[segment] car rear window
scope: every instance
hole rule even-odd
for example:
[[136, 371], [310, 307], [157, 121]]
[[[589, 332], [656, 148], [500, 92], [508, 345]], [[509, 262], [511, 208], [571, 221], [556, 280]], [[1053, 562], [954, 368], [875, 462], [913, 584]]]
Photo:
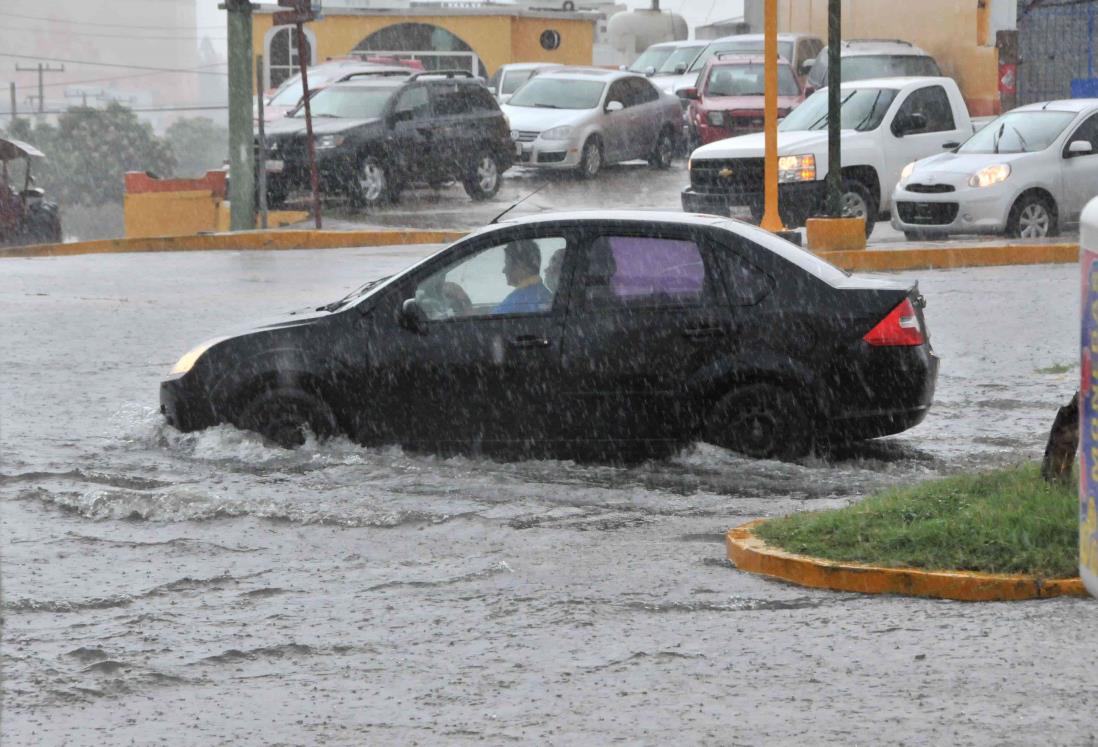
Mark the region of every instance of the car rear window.
[[[763, 96], [765, 92], [765, 78], [764, 65], [760, 64], [715, 65], [709, 72], [705, 94], [709, 96]], [[801, 91], [790, 67], [781, 64], [778, 68], [778, 95], [783, 96], [798, 96]]]
[[513, 94], [519, 87], [533, 76], [535, 70], [516, 70], [514, 71], [508, 71], [503, 78], [500, 94]]
[[706, 273], [700, 249], [695, 241], [631, 236], [603, 236], [592, 242], [589, 254], [588, 281], [589, 298], [597, 305], [601, 303], [658, 304], [698, 304], [704, 296]]
[[[713, 43], [703, 51], [690, 67], [689, 72], [699, 71], [710, 59], [719, 54], [727, 54], [731, 53], [747, 55], [764, 54], [764, 42], [760, 39], [751, 39], [749, 40], [732, 40]], [[779, 56], [787, 60], [792, 60], [794, 48], [793, 41], [779, 41], [778, 46]]]

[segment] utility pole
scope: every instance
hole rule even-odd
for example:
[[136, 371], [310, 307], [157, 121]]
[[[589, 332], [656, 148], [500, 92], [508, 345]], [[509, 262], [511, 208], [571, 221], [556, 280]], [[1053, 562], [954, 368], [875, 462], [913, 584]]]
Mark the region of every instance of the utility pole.
[[17, 102], [16, 85], [14, 82], [10, 82], [9, 86], [10, 94], [10, 101], [11, 121], [14, 122], [18, 115], [17, 110]]
[[257, 182], [260, 228], [268, 229], [267, 176], [267, 147], [265, 137], [265, 113], [263, 67], [263, 55], [257, 55], [256, 59], [258, 143], [257, 166]]
[[301, 76], [306, 128], [307, 155], [309, 162], [315, 227], [319, 230], [322, 226], [318, 171], [316, 163], [315, 148], [307, 68], [311, 56], [302, 24], [321, 19], [319, 0], [278, 0], [278, 5], [292, 9], [287, 11], [278, 11], [273, 14], [273, 22], [275, 26], [292, 24], [296, 26], [296, 35], [299, 67]]
[[827, 202], [826, 211], [828, 216], [835, 218], [842, 217], [841, 134], [841, 0], [829, 0], [828, 22], [828, 172], [826, 180]]
[[38, 87], [38, 112], [41, 116], [45, 111], [44, 103], [44, 75], [47, 73], [56, 73], [65, 71], [64, 64], [56, 68], [49, 65], [45, 65], [40, 62], [34, 67], [23, 67], [16, 63], [15, 71], [19, 72], [32, 72], [37, 71]]
[[254, 230], [256, 223], [255, 181], [256, 173], [254, 150], [252, 91], [253, 70], [252, 37], [252, 4], [247, 0], [225, 0], [219, 7], [227, 11], [228, 51], [229, 145], [230, 167], [229, 189], [231, 230]]

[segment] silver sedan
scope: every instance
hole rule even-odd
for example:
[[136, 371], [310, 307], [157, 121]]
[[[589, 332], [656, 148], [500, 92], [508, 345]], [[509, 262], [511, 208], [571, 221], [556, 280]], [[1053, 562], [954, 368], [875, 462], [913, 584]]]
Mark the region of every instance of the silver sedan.
[[604, 164], [644, 158], [656, 168], [669, 168], [681, 136], [682, 112], [678, 97], [656, 89], [645, 77], [627, 72], [590, 68], [563, 68], [540, 74], [521, 87], [502, 108], [509, 120], [516, 145], [516, 165], [563, 170], [575, 169], [585, 178], [594, 178]]

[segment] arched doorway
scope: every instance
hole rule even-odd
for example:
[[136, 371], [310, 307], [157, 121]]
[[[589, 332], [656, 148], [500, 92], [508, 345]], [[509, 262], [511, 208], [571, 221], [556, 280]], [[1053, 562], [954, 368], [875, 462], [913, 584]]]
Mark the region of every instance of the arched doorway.
[[414, 23], [400, 23], [382, 28], [364, 39], [354, 48], [353, 53], [391, 53], [398, 56], [420, 60], [426, 70], [455, 69], [464, 69], [482, 77], [487, 77], [487, 71], [479, 56], [466, 42], [446, 29], [432, 24]]
[[[267, 89], [275, 88], [287, 79], [300, 72], [300, 56], [298, 48], [296, 29], [290, 26], [282, 26], [269, 29], [265, 39], [265, 63], [267, 79], [266, 84]], [[309, 66], [316, 64], [316, 46], [315, 35], [312, 30], [305, 28], [306, 46], [306, 59]]]

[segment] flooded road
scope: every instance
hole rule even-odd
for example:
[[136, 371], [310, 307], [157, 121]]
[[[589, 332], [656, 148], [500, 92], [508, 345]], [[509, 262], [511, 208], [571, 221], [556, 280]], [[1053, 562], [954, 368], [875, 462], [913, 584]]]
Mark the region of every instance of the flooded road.
[[1052, 416], [1076, 388], [1078, 279], [1073, 265], [919, 273], [931, 337], [942, 364], [935, 407], [924, 424], [902, 435], [797, 464], [752, 461], [701, 443], [668, 460], [626, 468], [543, 461], [508, 464], [469, 458], [443, 459], [333, 441], [284, 452], [228, 426], [186, 436], [166, 427], [157, 412], [157, 384], [181, 353], [214, 333], [301, 306], [333, 300], [359, 284], [408, 265], [428, 248], [382, 250], [116, 255], [0, 261], [0, 348], [4, 351], [0, 397], [3, 705], [0, 739], [4, 744], [141, 744], [686, 743], [1086, 744], [1094, 741], [1098, 688], [1089, 647], [1097, 606], [1088, 599], [981, 605], [812, 591], [739, 573], [724, 560], [723, 532], [751, 518], [844, 505], [878, 488], [1039, 457]]

